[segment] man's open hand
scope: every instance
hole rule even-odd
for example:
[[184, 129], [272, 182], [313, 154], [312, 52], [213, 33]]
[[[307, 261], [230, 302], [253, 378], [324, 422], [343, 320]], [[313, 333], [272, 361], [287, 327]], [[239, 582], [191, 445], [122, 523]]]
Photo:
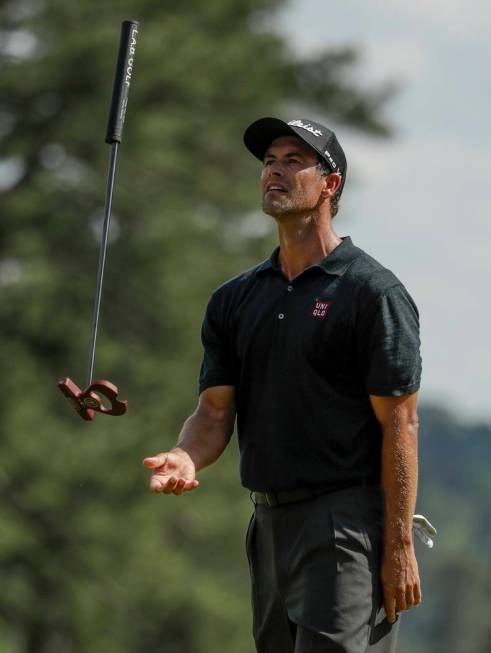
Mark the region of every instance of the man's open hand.
[[383, 590], [385, 611], [389, 622], [394, 623], [396, 619], [396, 613], [408, 610], [420, 604], [422, 600], [418, 567], [413, 546], [402, 545], [386, 547], [382, 563], [381, 576]]
[[143, 460], [143, 465], [152, 470], [152, 475], [150, 481], [150, 489], [152, 492], [179, 495], [185, 492], [193, 489], [200, 484], [195, 477], [195, 466], [189, 454], [181, 449], [176, 449], [170, 452], [160, 453], [153, 457], [148, 457]]

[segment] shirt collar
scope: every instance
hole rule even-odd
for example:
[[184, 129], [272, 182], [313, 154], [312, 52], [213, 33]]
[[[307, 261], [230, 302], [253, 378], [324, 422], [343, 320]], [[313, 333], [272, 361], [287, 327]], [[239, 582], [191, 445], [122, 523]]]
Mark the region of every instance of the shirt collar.
[[[322, 269], [325, 273], [333, 275], [340, 276], [345, 272], [353, 261], [362, 252], [359, 248], [355, 246], [349, 236], [344, 236], [340, 244], [327, 256], [312, 266]], [[256, 275], [260, 276], [265, 273], [272, 270], [281, 273], [278, 259], [280, 249], [279, 245], [272, 253], [269, 259], [267, 259], [256, 268]]]

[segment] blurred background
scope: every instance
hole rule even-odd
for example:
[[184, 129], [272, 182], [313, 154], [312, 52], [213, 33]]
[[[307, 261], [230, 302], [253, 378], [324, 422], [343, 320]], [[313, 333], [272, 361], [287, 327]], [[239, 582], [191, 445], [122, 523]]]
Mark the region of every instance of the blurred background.
[[[173, 446], [183, 421], [195, 408], [201, 349], [199, 331], [208, 296], [220, 283], [269, 256], [277, 238], [271, 219], [259, 212], [258, 165], [241, 144], [244, 127], [259, 116], [311, 117], [334, 127], [349, 159], [349, 178], [334, 226], [396, 273], [410, 290], [421, 311], [424, 367], [421, 414], [419, 512], [425, 513], [440, 531], [434, 550], [418, 548], [424, 595], [423, 606], [403, 617], [398, 653], [488, 653], [491, 649], [490, 595], [491, 507], [491, 406], [488, 395], [490, 309], [489, 304], [489, 80], [483, 75], [490, 53], [491, 12], [487, 3], [433, 0], [326, 3], [322, 0], [189, 0], [185, 2], [145, 0], [1, 0], [0, 13], [0, 653], [208, 653], [219, 650], [252, 653], [249, 583], [243, 538], [251, 510], [248, 492], [239, 486], [236, 439], [216, 465], [200, 474], [200, 490], [180, 497], [150, 496], [141, 458]], [[125, 18], [142, 21], [118, 168], [95, 375], [112, 380], [129, 403], [127, 416], [83, 422], [58, 392], [56, 381], [66, 375], [84, 386], [109, 151], [104, 138], [121, 23]]]

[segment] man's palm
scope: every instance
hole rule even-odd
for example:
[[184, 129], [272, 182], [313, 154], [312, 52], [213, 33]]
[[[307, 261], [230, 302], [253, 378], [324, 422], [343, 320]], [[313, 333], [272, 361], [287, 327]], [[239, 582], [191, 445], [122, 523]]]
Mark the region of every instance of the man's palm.
[[150, 487], [151, 491], [156, 492], [179, 494], [193, 489], [199, 485], [195, 477], [195, 468], [191, 461], [180, 454], [176, 453], [161, 453], [154, 457], [146, 458], [142, 463], [148, 468], [152, 469], [152, 475], [150, 481]]

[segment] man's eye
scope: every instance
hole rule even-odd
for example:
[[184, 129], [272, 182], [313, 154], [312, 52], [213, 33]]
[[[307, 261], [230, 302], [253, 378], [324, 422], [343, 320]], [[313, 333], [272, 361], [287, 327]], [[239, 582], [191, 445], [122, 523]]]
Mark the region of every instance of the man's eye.
[[265, 167], [269, 165], [274, 161], [272, 160], [267, 160], [263, 162], [263, 164]]
[[300, 161], [296, 159], [291, 158], [290, 160], [289, 158], [289, 163], [298, 164], [300, 164]]

